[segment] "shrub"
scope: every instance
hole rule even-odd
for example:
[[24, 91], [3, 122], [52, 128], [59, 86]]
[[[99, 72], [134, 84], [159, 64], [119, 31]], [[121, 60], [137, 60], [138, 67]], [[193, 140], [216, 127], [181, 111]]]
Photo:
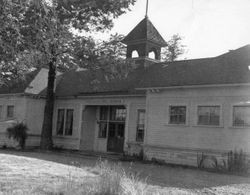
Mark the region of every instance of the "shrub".
[[249, 164], [247, 160], [247, 155], [242, 150], [238, 151], [236, 149], [233, 153], [233, 151], [228, 152], [227, 157], [227, 159], [225, 159], [220, 162], [218, 160], [215, 156], [209, 155], [205, 155], [203, 152], [202, 154], [197, 156], [197, 158], [198, 168], [205, 169], [203, 168], [207, 169], [206, 163], [209, 161], [212, 162], [212, 166], [208, 168], [212, 169], [211, 168], [216, 171], [224, 172], [243, 173], [248, 173], [249, 169], [250, 169]]
[[20, 149], [24, 149], [25, 147], [26, 140], [28, 136], [27, 132], [28, 130], [28, 129], [27, 125], [22, 122], [21, 123], [17, 123], [10, 127], [8, 127], [6, 131], [7, 131], [8, 138], [12, 138], [18, 142], [20, 147], [22, 148]]
[[231, 172], [245, 173], [248, 172], [249, 166], [247, 160], [247, 155], [242, 151], [244, 150], [237, 151], [235, 149], [234, 153], [233, 151], [230, 151], [228, 154], [228, 163], [227, 161], [228, 170]]

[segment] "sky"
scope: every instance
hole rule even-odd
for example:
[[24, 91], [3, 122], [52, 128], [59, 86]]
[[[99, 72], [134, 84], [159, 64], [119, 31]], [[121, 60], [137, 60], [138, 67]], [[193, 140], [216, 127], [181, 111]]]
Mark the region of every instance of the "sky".
[[[178, 34], [184, 38], [182, 42], [186, 47], [186, 53], [179, 59], [190, 59], [216, 56], [234, 49], [250, 44], [250, 0], [149, 0], [149, 4], [148, 17], [166, 41], [174, 34]], [[146, 4], [146, 0], [137, 0], [134, 6], [131, 7], [131, 10], [114, 21], [114, 28], [109, 32], [96, 35], [97, 38], [106, 39], [111, 34], [117, 33], [127, 35], [145, 16]]]

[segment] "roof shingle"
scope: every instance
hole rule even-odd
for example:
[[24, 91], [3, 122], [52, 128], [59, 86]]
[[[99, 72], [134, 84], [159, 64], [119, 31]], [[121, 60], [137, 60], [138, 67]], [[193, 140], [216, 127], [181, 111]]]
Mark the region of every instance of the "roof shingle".
[[114, 94], [114, 93], [123, 95], [126, 94], [137, 94], [136, 88], [170, 87], [177, 86], [204, 85], [235, 84], [246, 83], [250, 83], [250, 71], [248, 66], [250, 66], [250, 45], [246, 46], [214, 58], [209, 58], [189, 60], [178, 61], [166, 63], [156, 63], [147, 68], [141, 67], [134, 70], [124, 79], [113, 79], [108, 82], [105, 79], [103, 72], [98, 72], [94, 74], [89, 71], [82, 71], [78, 72], [72, 71], [64, 74], [60, 82], [57, 87], [56, 94], [58, 96], [72, 96], [96, 94]]
[[157, 30], [152, 23], [148, 18], [149, 17], [145, 17], [128, 35], [124, 38], [122, 42], [126, 44], [137, 41], [150, 41], [155, 43], [163, 47], [167, 45], [165, 41]]

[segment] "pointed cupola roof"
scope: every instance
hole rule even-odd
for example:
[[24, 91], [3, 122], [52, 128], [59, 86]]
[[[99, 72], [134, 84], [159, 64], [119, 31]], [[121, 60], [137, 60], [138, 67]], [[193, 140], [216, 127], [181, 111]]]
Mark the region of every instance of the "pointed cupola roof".
[[150, 41], [162, 47], [166, 46], [167, 44], [163, 38], [157, 30], [152, 23], [148, 18], [149, 17], [145, 17], [128, 35], [124, 38], [122, 42], [128, 45], [129, 44], [137, 42], [141, 42], [141, 41], [145, 42], [146, 41]]

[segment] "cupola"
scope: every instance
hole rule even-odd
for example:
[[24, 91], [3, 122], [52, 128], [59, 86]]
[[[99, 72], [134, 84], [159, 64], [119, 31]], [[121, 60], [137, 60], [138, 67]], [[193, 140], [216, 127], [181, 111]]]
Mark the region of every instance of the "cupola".
[[161, 58], [161, 48], [167, 45], [167, 44], [163, 38], [146, 15], [144, 19], [124, 38], [122, 42], [127, 45], [127, 55], [126, 53], [127, 58], [133, 58], [133, 59], [142, 61], [143, 60], [147, 60], [155, 62], [160, 62]]

